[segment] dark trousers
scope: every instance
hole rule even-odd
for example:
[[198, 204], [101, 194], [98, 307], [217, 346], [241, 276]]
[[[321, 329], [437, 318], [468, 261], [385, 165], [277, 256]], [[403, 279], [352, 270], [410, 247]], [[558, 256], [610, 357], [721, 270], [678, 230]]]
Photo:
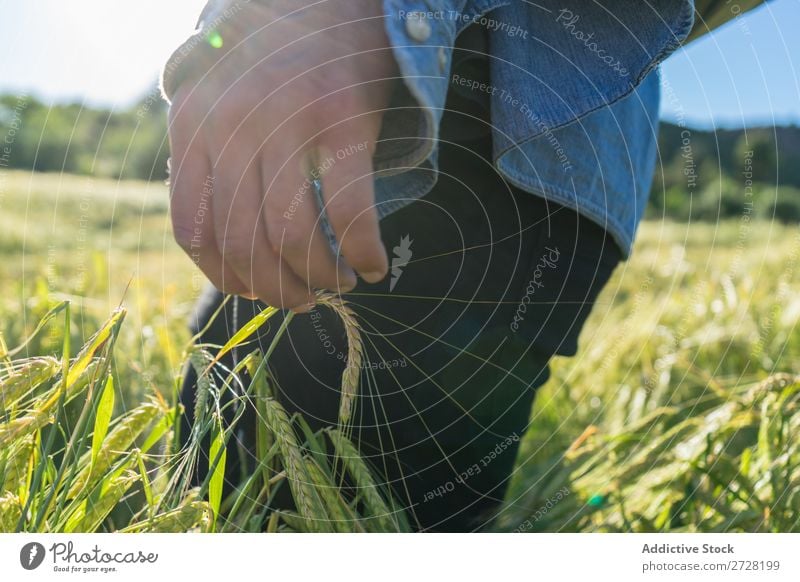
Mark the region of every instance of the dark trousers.
[[[365, 458], [407, 511], [414, 528], [426, 531], [471, 531], [488, 523], [502, 500], [515, 465], [519, 443], [527, 429], [536, 389], [546, 381], [551, 356], [575, 354], [578, 335], [595, 299], [622, 256], [604, 230], [573, 211], [512, 187], [491, 169], [488, 140], [440, 147], [440, 179], [430, 194], [385, 218], [381, 224], [383, 241], [396, 266], [383, 282], [372, 285], [362, 282], [346, 296], [363, 327], [365, 355], [351, 432]], [[347, 343], [339, 318], [326, 308], [296, 316], [269, 361], [280, 400], [290, 413], [300, 412], [315, 430], [336, 424]], [[230, 478], [238, 482], [239, 474], [253, 464], [255, 416], [245, 416], [240, 423], [237, 451], [229, 451], [229, 461], [245, 451], [244, 467], [231, 463]], [[233, 303], [229, 304], [200, 340], [221, 345], [234, 333]], [[204, 327], [223, 297], [212, 289], [200, 301], [192, 325], [195, 332]], [[195, 379], [191, 372], [186, 375], [182, 396], [188, 414], [184, 425], [191, 425]], [[238, 325], [250, 319], [264, 304], [238, 299]], [[259, 340], [265, 350], [278, 324], [273, 323]]]

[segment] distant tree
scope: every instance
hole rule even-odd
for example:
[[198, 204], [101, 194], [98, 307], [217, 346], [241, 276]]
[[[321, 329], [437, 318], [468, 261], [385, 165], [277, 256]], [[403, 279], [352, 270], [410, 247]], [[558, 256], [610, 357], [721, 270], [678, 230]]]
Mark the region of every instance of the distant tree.
[[[795, 126], [768, 128], [733, 129], [713, 131], [682, 127], [664, 122], [659, 135], [658, 162], [646, 216], [654, 218], [670, 217], [677, 220], [712, 220], [742, 216], [746, 204], [744, 171], [747, 163], [751, 163], [754, 210], [758, 216], [789, 222], [800, 221], [800, 128]], [[45, 104], [30, 96], [0, 95], [0, 139], [4, 139], [13, 126], [14, 142], [7, 164], [11, 167], [39, 171], [75, 173], [125, 179], [164, 180], [167, 175], [168, 144], [166, 138], [166, 106], [155, 85], [132, 106], [123, 110], [96, 109], [76, 104]], [[690, 171], [695, 172], [692, 181], [686, 173]]]
[[752, 178], [753, 182], [775, 183], [778, 166], [778, 145], [776, 137], [772, 129], [760, 128], [741, 133], [736, 143], [733, 165], [740, 173], [745, 171], [745, 167], [752, 166]]

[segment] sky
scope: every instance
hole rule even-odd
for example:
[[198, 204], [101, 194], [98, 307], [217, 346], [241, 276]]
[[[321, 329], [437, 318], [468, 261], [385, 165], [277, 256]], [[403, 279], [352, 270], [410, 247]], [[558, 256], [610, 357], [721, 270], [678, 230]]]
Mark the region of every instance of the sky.
[[[0, 62], [0, 92], [28, 92], [52, 102], [74, 101], [92, 105], [126, 107], [150, 89], [157, 78], [159, 68], [179, 42], [190, 33], [205, 0], [0, 0], [0, 38], [4, 47]], [[775, 0], [673, 54], [662, 67], [665, 88], [670, 92], [662, 101], [662, 118], [683, 121], [690, 126], [721, 127], [779, 123], [800, 123], [800, 0]]]

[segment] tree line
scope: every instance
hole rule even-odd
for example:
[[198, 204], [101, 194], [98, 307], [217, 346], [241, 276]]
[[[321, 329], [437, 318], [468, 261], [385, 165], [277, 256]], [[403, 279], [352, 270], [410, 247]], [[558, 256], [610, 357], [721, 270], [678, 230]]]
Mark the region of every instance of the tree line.
[[[659, 159], [647, 215], [651, 217], [667, 216], [679, 220], [714, 220], [742, 215], [744, 204], [751, 203], [753, 215], [788, 222], [800, 221], [800, 126], [783, 126], [709, 131], [679, 126], [662, 122], [659, 138]], [[167, 178], [168, 143], [166, 139], [166, 106], [155, 89], [132, 106], [123, 110], [86, 107], [80, 104], [46, 104], [34, 97], [22, 94], [0, 95], [0, 169], [11, 168], [48, 172], [63, 172], [121, 179], [162, 180]]]

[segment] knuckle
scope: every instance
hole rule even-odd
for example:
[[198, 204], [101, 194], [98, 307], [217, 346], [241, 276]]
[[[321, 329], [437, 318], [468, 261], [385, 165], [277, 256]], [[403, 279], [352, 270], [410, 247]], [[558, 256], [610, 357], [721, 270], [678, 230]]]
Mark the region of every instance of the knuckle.
[[214, 108], [210, 118], [215, 126], [221, 126], [231, 128], [242, 119], [242, 110], [238, 102], [227, 99]]
[[297, 224], [282, 217], [272, 221], [268, 225], [268, 236], [271, 243], [275, 248], [285, 251], [299, 251], [308, 246], [309, 240], [308, 233]]
[[223, 238], [220, 251], [225, 261], [241, 266], [249, 266], [251, 262], [253, 241], [246, 237], [238, 235], [229, 235]]
[[313, 79], [314, 84], [313, 88], [314, 94], [321, 98], [319, 102], [319, 111], [326, 111], [328, 119], [330, 119], [330, 113], [335, 111], [337, 120], [345, 120], [362, 113], [367, 109], [360, 91], [354, 87], [358, 87], [358, 81], [353, 75], [342, 75], [340, 71], [324, 70]]
[[309, 242], [309, 234], [296, 226], [292, 226], [292, 227], [285, 229], [282, 236], [282, 248], [294, 251], [302, 251], [308, 248]]
[[228, 92], [213, 106], [209, 120], [210, 126], [214, 131], [223, 130], [232, 131], [236, 129], [250, 113], [254, 111], [255, 107], [251, 97], [247, 96], [245, 92], [236, 90]]

